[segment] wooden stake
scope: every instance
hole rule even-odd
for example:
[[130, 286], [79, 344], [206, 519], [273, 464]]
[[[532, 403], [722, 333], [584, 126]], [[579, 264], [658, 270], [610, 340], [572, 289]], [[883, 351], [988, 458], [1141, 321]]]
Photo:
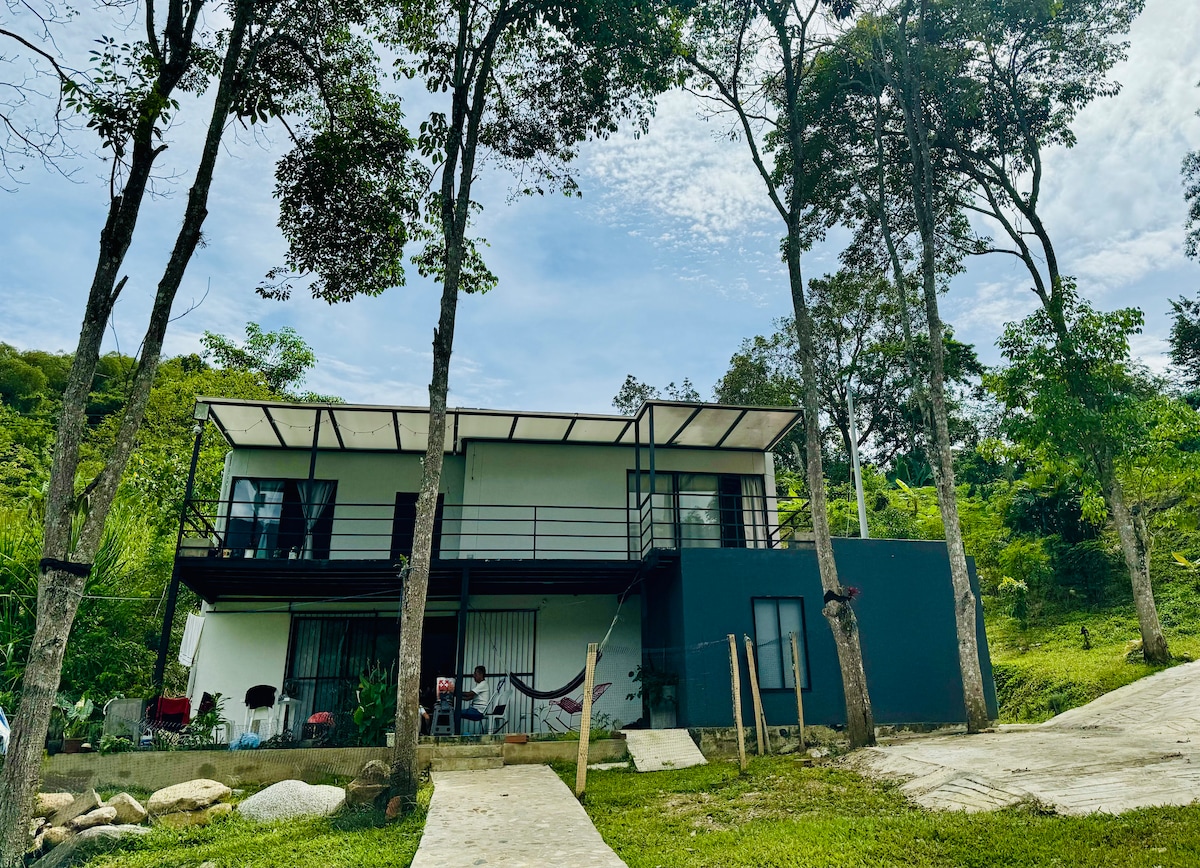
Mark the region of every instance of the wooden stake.
[[583, 698], [583, 703], [575, 791], [577, 798], [582, 800], [585, 791], [593, 697], [594, 677], [598, 648], [597, 643], [589, 643], [587, 652]]
[[735, 727], [737, 734], [738, 749], [740, 770], [744, 772], [747, 767], [741, 705], [740, 674], [736, 638], [734, 634], [728, 634], [728, 640], [730, 653], [732, 697]]
[[806, 751], [806, 744], [804, 732], [804, 718], [801, 671], [798, 641], [798, 634], [793, 631], [790, 635], [792, 658], [792, 664], [797, 708], [800, 748], [801, 752]]
[[757, 673], [756, 661], [753, 643], [749, 636], [744, 636], [748, 665], [748, 673], [750, 681], [755, 719], [758, 753], [761, 756], [768, 752], [769, 742], [766, 732], [765, 716], [762, 705]]

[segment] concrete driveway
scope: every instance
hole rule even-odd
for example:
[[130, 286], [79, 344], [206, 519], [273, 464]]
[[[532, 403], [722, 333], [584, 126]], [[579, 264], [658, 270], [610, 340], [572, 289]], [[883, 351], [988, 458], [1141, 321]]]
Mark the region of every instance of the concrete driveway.
[[1039, 725], [1006, 725], [988, 733], [904, 738], [848, 756], [846, 764], [868, 775], [902, 780], [905, 793], [919, 804], [933, 809], [991, 810], [1032, 797], [1064, 814], [1117, 813], [1145, 806], [1186, 805], [1200, 798], [1200, 661], [1161, 671]]

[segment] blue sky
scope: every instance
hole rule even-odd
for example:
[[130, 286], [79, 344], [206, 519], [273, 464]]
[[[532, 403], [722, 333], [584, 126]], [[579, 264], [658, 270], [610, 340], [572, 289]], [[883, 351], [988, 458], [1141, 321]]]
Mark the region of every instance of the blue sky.
[[[605, 412], [627, 372], [659, 385], [689, 377], [706, 395], [744, 337], [764, 332], [790, 308], [784, 271], [777, 254], [780, 228], [740, 143], [721, 140], [720, 128], [700, 120], [689, 96], [664, 96], [648, 137], [625, 135], [585, 146], [575, 168], [584, 198], [508, 199], [506, 177], [485, 169], [476, 198], [485, 205], [478, 230], [490, 243], [485, 256], [501, 283], [491, 294], [461, 299], [451, 379], [451, 405], [521, 409]], [[1200, 147], [1200, 4], [1192, 0], [1151, 0], [1131, 33], [1130, 59], [1114, 73], [1124, 86], [1120, 96], [1088, 106], [1077, 122], [1078, 146], [1047, 159], [1046, 216], [1067, 272], [1077, 276], [1081, 290], [1102, 307], [1141, 306], [1148, 323], [1134, 350], [1149, 366], [1163, 368], [1169, 298], [1200, 290], [1200, 267], [1182, 256], [1184, 208], [1178, 169], [1185, 151]], [[333, 307], [298, 296], [285, 303], [263, 301], [252, 292], [266, 270], [283, 259], [271, 190], [272, 162], [283, 146], [279, 136], [243, 133], [228, 142], [218, 166], [203, 247], [194, 258], [176, 304], [177, 314], [204, 300], [171, 326], [167, 353], [195, 352], [204, 329], [238, 336], [249, 319], [271, 328], [292, 325], [312, 344], [320, 361], [308, 387], [358, 402], [424, 404], [426, 399], [438, 289], [411, 273], [409, 286]], [[31, 165], [15, 192], [0, 192], [0, 340], [24, 348], [73, 349], [104, 215], [104, 166], [87, 155], [73, 163], [70, 181]], [[181, 213], [197, 142], [207, 117], [203, 106], [185, 106], [176, 124], [156, 197], [144, 214], [127, 265], [130, 283], [116, 313], [107, 345], [131, 352]], [[943, 317], [990, 362], [999, 360], [993, 344], [1004, 323], [1031, 310], [1033, 298], [1023, 274], [1002, 257], [971, 261], [943, 301]], [[809, 277], [837, 268], [838, 233], [805, 259]], [[75, 140], [86, 153], [93, 143], [82, 135]]]

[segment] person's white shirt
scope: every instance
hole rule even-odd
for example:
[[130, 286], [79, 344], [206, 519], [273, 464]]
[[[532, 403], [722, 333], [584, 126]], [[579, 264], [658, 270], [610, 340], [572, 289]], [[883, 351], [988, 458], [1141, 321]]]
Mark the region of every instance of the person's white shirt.
[[491, 688], [487, 681], [485, 680], [481, 682], [472, 682], [469, 690], [473, 692], [474, 696], [470, 701], [469, 707], [477, 711], [481, 714], [485, 714], [488, 708], [491, 692]]

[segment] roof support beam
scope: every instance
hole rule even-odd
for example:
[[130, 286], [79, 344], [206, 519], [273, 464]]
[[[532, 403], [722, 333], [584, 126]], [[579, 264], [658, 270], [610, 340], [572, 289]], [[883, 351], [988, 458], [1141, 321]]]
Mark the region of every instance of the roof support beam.
[[[345, 450], [345, 446], [336, 417], [332, 408], [328, 408], [324, 411], [327, 413], [340, 449], [344, 451]], [[318, 418], [320, 414], [320, 410], [318, 410]]]
[[277, 438], [279, 443], [282, 448], [288, 448], [288, 445], [282, 436], [278, 427], [270, 412], [269, 408], [264, 405], [263, 404], [262, 409], [265, 416]]
[[749, 411], [747, 407], [746, 409], [743, 409], [717, 443], [715, 448], [721, 447], [727, 439], [742, 421]]

